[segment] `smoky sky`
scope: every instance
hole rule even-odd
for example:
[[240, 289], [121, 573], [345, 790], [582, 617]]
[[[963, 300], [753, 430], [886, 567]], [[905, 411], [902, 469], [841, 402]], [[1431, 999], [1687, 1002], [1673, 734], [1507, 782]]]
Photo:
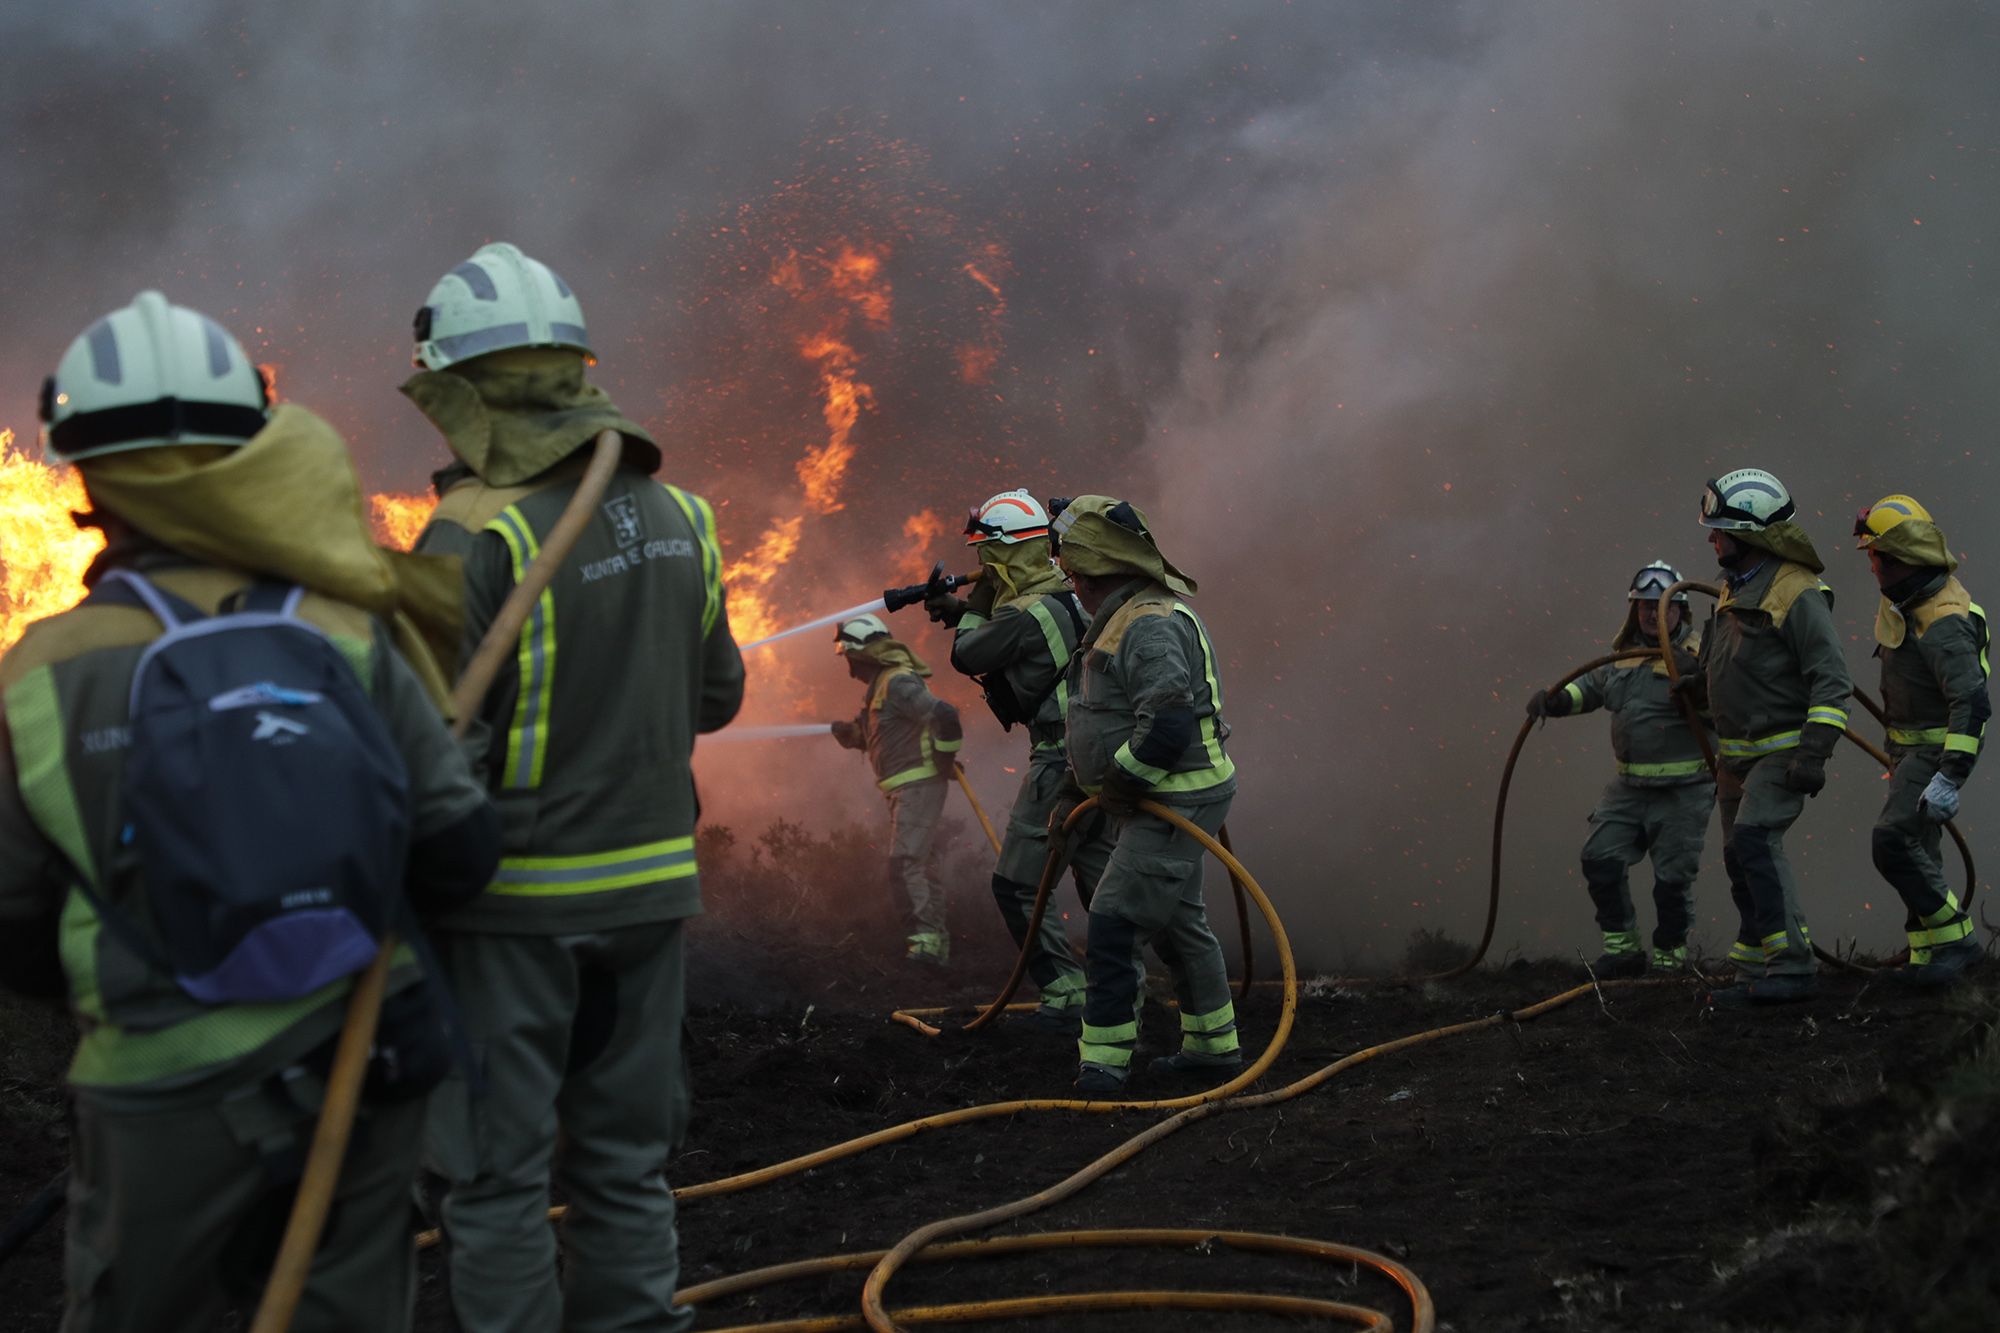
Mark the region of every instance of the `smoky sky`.
[[[1847, 534], [1855, 507], [1900, 490], [1930, 503], [1981, 594], [1996, 485], [1988, 439], [1999, 420], [1991, 236], [2000, 193], [2000, 18], [1991, 4], [1097, 3], [443, 5], [369, 3], [14, 6], [0, 17], [0, 423], [29, 434], [36, 384], [77, 329], [148, 285], [219, 317], [349, 438], [371, 487], [414, 490], [439, 458], [433, 436], [393, 388], [408, 371], [409, 318], [435, 278], [485, 240], [508, 239], [554, 264], [585, 301], [607, 389], [667, 443], [669, 475], [719, 500], [736, 548], [798, 502], [793, 461], [822, 431], [812, 377], [756, 343], [787, 323], [766, 278], [773, 253], [877, 237], [900, 300], [894, 328], [857, 335], [877, 401], [858, 427], [847, 508], [808, 527], [787, 609], [808, 616], [879, 589], [905, 517], [925, 507], [949, 518], [996, 489], [1126, 494], [1146, 509], [1171, 557], [1194, 574], [1219, 651], [1242, 788], [1230, 824], [1316, 964], [1394, 960], [1412, 927], [1477, 931], [1495, 783], [1528, 690], [1604, 649], [1631, 572], [1655, 557], [1712, 576], [1695, 511], [1703, 479], [1735, 466], [1766, 466], [1789, 482], [1829, 568], [1851, 668], [1867, 684], [1874, 591]], [[1566, 952], [1594, 938], [1573, 859], [1610, 757], [1602, 718], [1558, 722], [1530, 740], [1515, 794], [1500, 948]], [[1859, 750], [1846, 749], [1791, 839], [1815, 924], [1892, 948], [1901, 913], [1868, 864], [1867, 829], [1880, 789]], [[806, 814], [875, 816], [859, 761], [784, 744], [710, 784], [712, 808], [728, 811], [746, 780]], [[988, 804], [1003, 804], [1018, 745], [975, 716], [973, 750]], [[1713, 831], [1697, 904], [1711, 947], [1733, 928]], [[785, 669], [806, 690], [846, 696], [815, 635]], [[982, 384], [953, 378], [954, 350], [990, 334], [999, 358]], [[2000, 814], [1980, 774], [1964, 806], [1976, 851]], [[1003, 305], [954, 277], [977, 255], [996, 265]], [[915, 561], [964, 557], [948, 534]]]

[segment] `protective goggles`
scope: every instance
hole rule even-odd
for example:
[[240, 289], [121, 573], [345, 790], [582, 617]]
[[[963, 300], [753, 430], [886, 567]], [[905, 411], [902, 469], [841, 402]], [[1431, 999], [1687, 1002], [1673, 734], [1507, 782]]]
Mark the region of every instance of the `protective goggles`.
[[1729, 503], [1719, 488], [1716, 478], [1706, 482], [1701, 502], [1701, 520], [1704, 526], [1719, 528], [1764, 527], [1789, 519], [1795, 511], [1795, 503], [1789, 500], [1769, 515], [1760, 515]]

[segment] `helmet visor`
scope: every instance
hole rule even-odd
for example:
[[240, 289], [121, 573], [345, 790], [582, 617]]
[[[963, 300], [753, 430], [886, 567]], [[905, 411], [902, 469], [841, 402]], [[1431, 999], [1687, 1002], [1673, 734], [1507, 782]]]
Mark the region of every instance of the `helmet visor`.
[[1720, 489], [1716, 479], [1709, 479], [1705, 485], [1701, 503], [1701, 522], [1703, 526], [1720, 529], [1761, 529], [1790, 518], [1795, 511], [1795, 503], [1788, 499], [1767, 515], [1761, 515], [1730, 503]]

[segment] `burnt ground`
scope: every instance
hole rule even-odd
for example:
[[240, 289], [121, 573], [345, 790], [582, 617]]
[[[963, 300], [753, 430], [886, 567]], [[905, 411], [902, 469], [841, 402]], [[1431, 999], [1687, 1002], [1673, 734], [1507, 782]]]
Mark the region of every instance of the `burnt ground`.
[[[1913, 998], [1850, 975], [1827, 975], [1817, 1001], [1744, 1017], [1710, 1012], [1695, 983], [1614, 989], [1528, 1023], [1505, 1025], [1376, 1059], [1281, 1107], [1220, 1115], [1186, 1129], [1023, 1229], [1163, 1225], [1275, 1231], [1359, 1245], [1403, 1259], [1429, 1284], [1443, 1327], [1458, 1330], [1992, 1328], [1995, 1275], [1985, 1256], [2000, 1189], [2000, 1063], [1992, 1039], [2000, 982], [1989, 963], [1975, 985], [1947, 998]], [[913, 969], [880, 946], [879, 919], [838, 937], [810, 912], [785, 929], [763, 898], [756, 922], [722, 908], [696, 934], [698, 1000], [691, 1021], [697, 1118], [671, 1176], [680, 1185], [734, 1174], [935, 1111], [1066, 1091], [1074, 1048], [1013, 1022], [983, 1035], [927, 1039], [886, 1020], [888, 1008], [929, 998], [969, 1005], [988, 996], [1009, 960], [994, 947], [960, 958], [952, 978]], [[1030, 1113], [937, 1131], [741, 1194], [691, 1202], [682, 1209], [683, 1280], [691, 1283], [790, 1259], [890, 1244], [920, 1224], [1042, 1190], [1159, 1118], [1157, 1114]], [[1078, 1252], [908, 1269], [893, 1290], [901, 1302], [1114, 1287], [1182, 1286], [1314, 1293], [1407, 1314], [1397, 1290], [1367, 1273], [1208, 1249]], [[1533, 1003], [1582, 980], [1574, 965], [1516, 963], [1436, 986], [1309, 984], [1277, 1076], [1283, 1082], [1376, 1042]], [[64, 1161], [59, 1097], [47, 1081], [22, 1072], [45, 1032], [10, 1008], [7, 1075], [0, 1082], [0, 1216], [12, 1215]], [[50, 1225], [0, 1275], [0, 1330], [53, 1330], [59, 1305], [59, 1227]], [[705, 1311], [702, 1328], [855, 1308], [856, 1280], [799, 1283]], [[1042, 1322], [1041, 1326], [1160, 1330], [1296, 1326], [1258, 1319], [1165, 1313]], [[419, 1327], [449, 1329], [440, 1266], [426, 1257]], [[1260, 988], [1243, 1009], [1244, 1030], [1257, 1046], [1274, 1030], [1277, 994]], [[1168, 1049], [1172, 1012], [1149, 1004], [1141, 1057]], [[960, 940], [987, 939], [981, 903], [968, 898]], [[1141, 1073], [1133, 1094], [1168, 1092]]]

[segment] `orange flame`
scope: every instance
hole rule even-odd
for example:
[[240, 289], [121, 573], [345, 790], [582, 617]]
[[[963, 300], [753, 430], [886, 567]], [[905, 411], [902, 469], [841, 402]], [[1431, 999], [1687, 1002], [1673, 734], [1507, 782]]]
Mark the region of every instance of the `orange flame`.
[[378, 543], [394, 550], [409, 551], [427, 524], [437, 501], [431, 494], [380, 493], [370, 497], [371, 525]]
[[798, 548], [804, 516], [795, 515], [774, 522], [755, 547], [727, 563], [724, 573], [729, 599], [729, 616], [733, 635], [739, 642], [748, 642], [765, 637], [781, 628], [769, 604], [768, 589]]
[[0, 654], [17, 642], [31, 621], [65, 610], [84, 597], [83, 574], [105, 543], [101, 531], [75, 527], [70, 514], [90, 507], [82, 483], [73, 469], [49, 467], [14, 449], [12, 431], [0, 430]]

